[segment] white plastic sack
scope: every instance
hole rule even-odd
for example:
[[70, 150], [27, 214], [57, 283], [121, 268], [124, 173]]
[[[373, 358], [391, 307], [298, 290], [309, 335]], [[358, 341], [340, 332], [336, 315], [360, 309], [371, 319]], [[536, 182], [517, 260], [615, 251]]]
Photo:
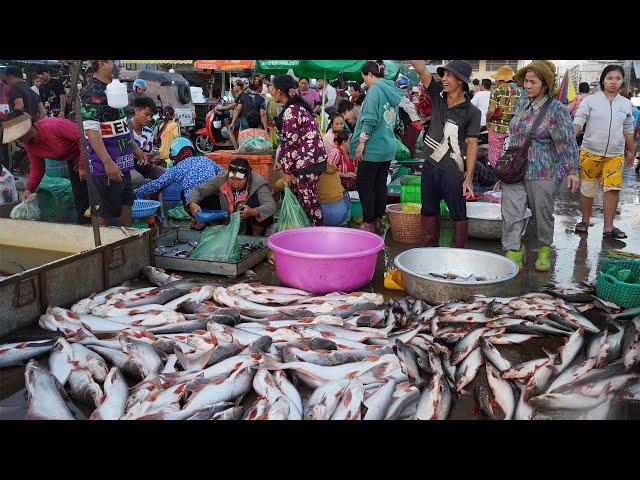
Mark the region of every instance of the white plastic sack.
[[37, 198], [37, 194], [31, 193], [28, 198], [13, 208], [10, 214], [10, 218], [14, 219], [29, 220], [36, 220], [36, 221], [40, 219], [40, 210], [37, 204], [38, 200]]
[[15, 179], [13, 175], [4, 166], [0, 172], [0, 204], [5, 203], [10, 203], [14, 202], [18, 200], [18, 195], [17, 190], [15, 184]]

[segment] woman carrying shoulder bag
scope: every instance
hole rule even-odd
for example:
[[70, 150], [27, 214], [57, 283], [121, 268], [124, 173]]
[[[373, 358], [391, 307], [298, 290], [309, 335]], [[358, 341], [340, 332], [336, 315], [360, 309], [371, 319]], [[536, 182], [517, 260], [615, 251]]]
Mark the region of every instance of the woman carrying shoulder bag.
[[496, 164], [495, 175], [502, 180], [502, 244], [508, 258], [516, 262], [522, 271], [525, 250], [521, 242], [527, 204], [531, 207], [536, 226], [536, 235], [539, 246], [535, 267], [537, 271], [549, 271], [554, 228], [554, 201], [561, 181], [566, 175], [568, 188], [574, 193], [579, 185], [578, 171], [579, 165], [578, 147], [569, 114], [560, 102], [554, 99], [555, 65], [548, 60], [536, 60], [518, 71], [515, 76], [516, 81], [526, 89], [526, 96], [521, 97], [516, 107], [516, 112], [509, 125], [509, 147]]

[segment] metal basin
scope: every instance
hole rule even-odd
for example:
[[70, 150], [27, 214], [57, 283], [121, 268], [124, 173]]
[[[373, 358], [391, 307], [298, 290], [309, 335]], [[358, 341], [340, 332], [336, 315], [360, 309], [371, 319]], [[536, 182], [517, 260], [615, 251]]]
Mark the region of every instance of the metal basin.
[[[513, 278], [518, 274], [518, 267], [516, 263], [500, 255], [483, 251], [467, 249], [443, 248], [417, 248], [408, 250], [397, 256], [394, 261], [397, 268], [401, 271], [405, 290], [412, 296], [426, 301], [433, 304], [443, 302], [460, 300], [475, 294], [494, 296], [499, 294], [503, 288], [504, 284]], [[480, 276], [488, 279], [482, 281], [457, 279], [453, 281], [431, 277], [432, 273], [442, 275], [453, 273], [461, 277], [467, 277], [471, 275]]]
[[[466, 206], [469, 223], [468, 236], [474, 238], [492, 240], [499, 240], [502, 236], [502, 221], [501, 206], [499, 203], [483, 202], [468, 202]], [[523, 236], [529, 221], [532, 214], [531, 210], [527, 208], [524, 216], [525, 222], [525, 226], [523, 230]]]

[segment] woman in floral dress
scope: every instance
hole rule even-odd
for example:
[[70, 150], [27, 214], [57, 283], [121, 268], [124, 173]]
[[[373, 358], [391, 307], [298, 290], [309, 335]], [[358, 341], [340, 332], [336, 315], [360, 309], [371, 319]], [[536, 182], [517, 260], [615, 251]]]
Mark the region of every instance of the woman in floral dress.
[[280, 159], [285, 175], [285, 183], [292, 191], [309, 217], [314, 226], [323, 226], [322, 212], [315, 193], [316, 186], [322, 172], [326, 171], [327, 156], [321, 134], [314, 119], [311, 109], [301, 97], [295, 93], [295, 81], [290, 75], [280, 75], [273, 80], [274, 98], [277, 102], [285, 105], [281, 115], [282, 121], [282, 141], [280, 151]]

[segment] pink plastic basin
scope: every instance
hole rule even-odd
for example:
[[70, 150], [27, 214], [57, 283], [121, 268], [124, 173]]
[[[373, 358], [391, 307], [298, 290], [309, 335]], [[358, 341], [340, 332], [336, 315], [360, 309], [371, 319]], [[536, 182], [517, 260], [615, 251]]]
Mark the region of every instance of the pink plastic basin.
[[358, 289], [370, 282], [374, 275], [378, 254], [383, 248], [383, 239], [375, 234], [354, 229], [335, 227], [312, 227], [288, 230], [274, 234], [268, 238], [268, 247], [273, 251], [276, 273], [284, 285], [320, 294], [338, 291], [350, 292]]

